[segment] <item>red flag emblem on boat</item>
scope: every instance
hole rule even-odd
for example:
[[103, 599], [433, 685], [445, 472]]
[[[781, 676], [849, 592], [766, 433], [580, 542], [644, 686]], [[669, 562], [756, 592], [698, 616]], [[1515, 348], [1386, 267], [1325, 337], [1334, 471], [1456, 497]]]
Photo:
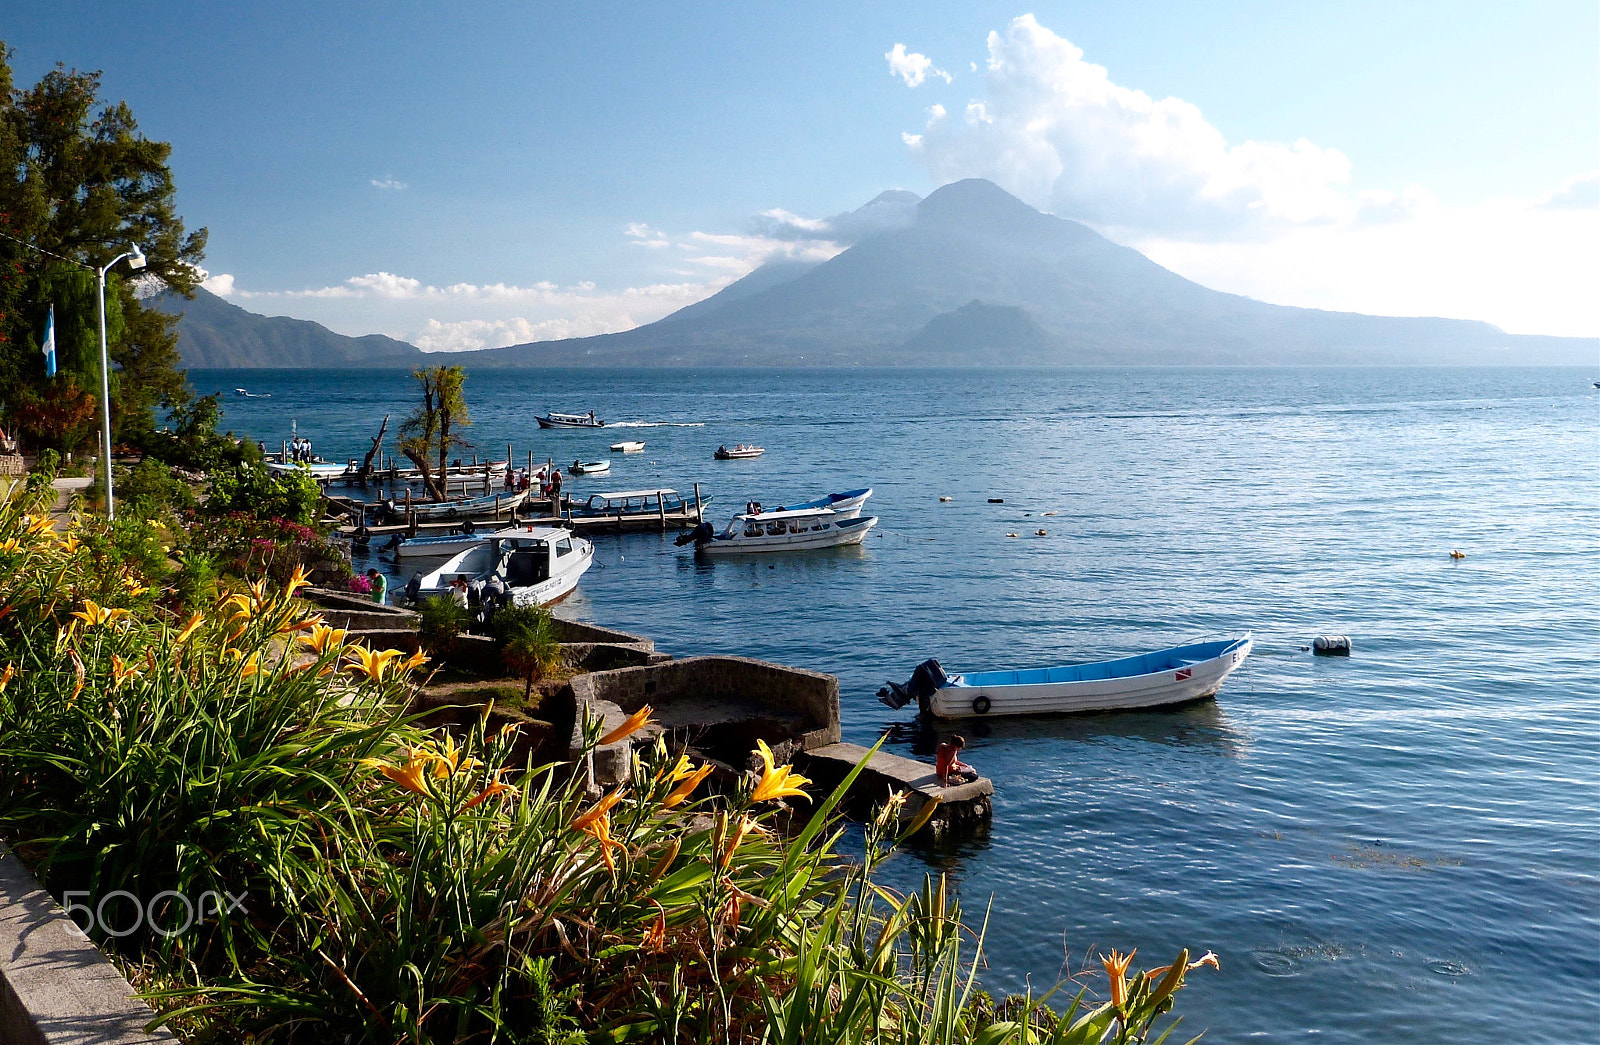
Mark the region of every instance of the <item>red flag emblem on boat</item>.
[[1192, 674], [1192, 670], [1188, 668], [1178, 670], [1175, 674], [1175, 681], [1182, 681], [1191, 678]]

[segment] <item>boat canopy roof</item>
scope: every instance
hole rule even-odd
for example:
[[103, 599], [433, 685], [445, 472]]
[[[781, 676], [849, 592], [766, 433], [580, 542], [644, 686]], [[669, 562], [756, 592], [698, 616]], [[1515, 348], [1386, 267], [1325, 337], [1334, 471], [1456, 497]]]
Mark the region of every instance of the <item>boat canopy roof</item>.
[[820, 507], [806, 507], [802, 508], [779, 510], [764, 510], [759, 513], [739, 513], [734, 519], [746, 519], [763, 521], [798, 518], [829, 517], [839, 514], [830, 508]]
[[527, 540], [539, 540], [552, 541], [572, 536], [571, 530], [561, 527], [512, 526], [496, 531], [486, 536], [498, 539], [508, 539], [513, 538]]
[[1024, 686], [1129, 678], [1191, 666], [1220, 657], [1248, 639], [1249, 634], [1240, 638], [1189, 644], [1113, 660], [1045, 668], [968, 672], [950, 677], [950, 685], [971, 687]]
[[622, 500], [646, 497], [654, 497], [658, 495], [669, 496], [676, 496], [676, 491], [671, 489], [650, 489], [632, 491], [597, 493], [592, 498], [611, 500]]

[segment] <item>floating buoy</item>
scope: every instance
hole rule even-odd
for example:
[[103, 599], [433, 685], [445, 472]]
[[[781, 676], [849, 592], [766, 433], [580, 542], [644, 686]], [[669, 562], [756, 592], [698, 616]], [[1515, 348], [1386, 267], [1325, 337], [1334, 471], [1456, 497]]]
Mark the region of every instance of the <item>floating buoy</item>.
[[1047, 531], [1043, 529], [1036, 530], [1036, 536], [1047, 536]]
[[987, 503], [996, 504], [1003, 504], [1005, 499], [1001, 498], [989, 498]]
[[1345, 636], [1317, 636], [1312, 643], [1312, 651], [1315, 655], [1328, 656], [1349, 656], [1351, 651], [1351, 643], [1349, 638]]
[[1059, 513], [1056, 511], [1050, 511], [1041, 514], [1046, 517], [1056, 516]]
[[948, 496], [940, 496], [939, 499], [940, 502], [952, 502], [952, 497]]
[[1015, 538], [1019, 537], [1019, 534], [1015, 533], [1007, 533], [1006, 536], [1008, 538]]
[[1452, 550], [1448, 556], [1454, 560], [1460, 560], [1466, 557], [1465, 553], [1458, 550]]

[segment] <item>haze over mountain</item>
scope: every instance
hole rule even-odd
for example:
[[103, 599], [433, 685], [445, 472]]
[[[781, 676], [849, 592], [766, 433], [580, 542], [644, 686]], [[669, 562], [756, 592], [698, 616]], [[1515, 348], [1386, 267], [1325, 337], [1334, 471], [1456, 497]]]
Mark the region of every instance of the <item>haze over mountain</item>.
[[[850, 247], [826, 262], [810, 265], [788, 260], [767, 264], [714, 295], [655, 322], [620, 333], [467, 352], [426, 354], [387, 338], [344, 339], [319, 326], [288, 320], [250, 320], [315, 328], [325, 340], [305, 335], [292, 352], [273, 350], [264, 336], [248, 343], [248, 357], [227, 350], [228, 330], [209, 301], [192, 340], [186, 314], [180, 346], [190, 366], [299, 366], [412, 363], [420, 358], [475, 366], [594, 365], [602, 366], [1196, 364], [1581, 364], [1595, 361], [1596, 340], [1509, 334], [1487, 323], [1451, 319], [1379, 317], [1273, 305], [1204, 288], [1077, 223], [1040, 213], [986, 180], [949, 183], [922, 200], [906, 192], [887, 192], [864, 207], [826, 223]], [[231, 329], [255, 329], [236, 308]], [[341, 355], [314, 360], [323, 343]]]
[[184, 367], [199, 369], [226, 368], [309, 368], [344, 366], [382, 366], [413, 365], [426, 357], [419, 349], [405, 342], [376, 334], [359, 337], [343, 336], [315, 322], [284, 317], [270, 317], [252, 313], [200, 288], [192, 300], [170, 292], [158, 295], [150, 302], [161, 311], [180, 315], [178, 347]]

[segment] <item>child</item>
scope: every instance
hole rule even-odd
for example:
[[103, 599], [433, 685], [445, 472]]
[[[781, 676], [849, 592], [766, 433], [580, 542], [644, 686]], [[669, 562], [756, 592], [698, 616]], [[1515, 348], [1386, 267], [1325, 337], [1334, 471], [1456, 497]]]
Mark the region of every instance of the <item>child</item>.
[[946, 787], [978, 778], [976, 772], [971, 766], [960, 761], [959, 755], [965, 746], [965, 739], [960, 735], [952, 735], [949, 741], [941, 744], [937, 750], [936, 761], [936, 774], [941, 785]]

